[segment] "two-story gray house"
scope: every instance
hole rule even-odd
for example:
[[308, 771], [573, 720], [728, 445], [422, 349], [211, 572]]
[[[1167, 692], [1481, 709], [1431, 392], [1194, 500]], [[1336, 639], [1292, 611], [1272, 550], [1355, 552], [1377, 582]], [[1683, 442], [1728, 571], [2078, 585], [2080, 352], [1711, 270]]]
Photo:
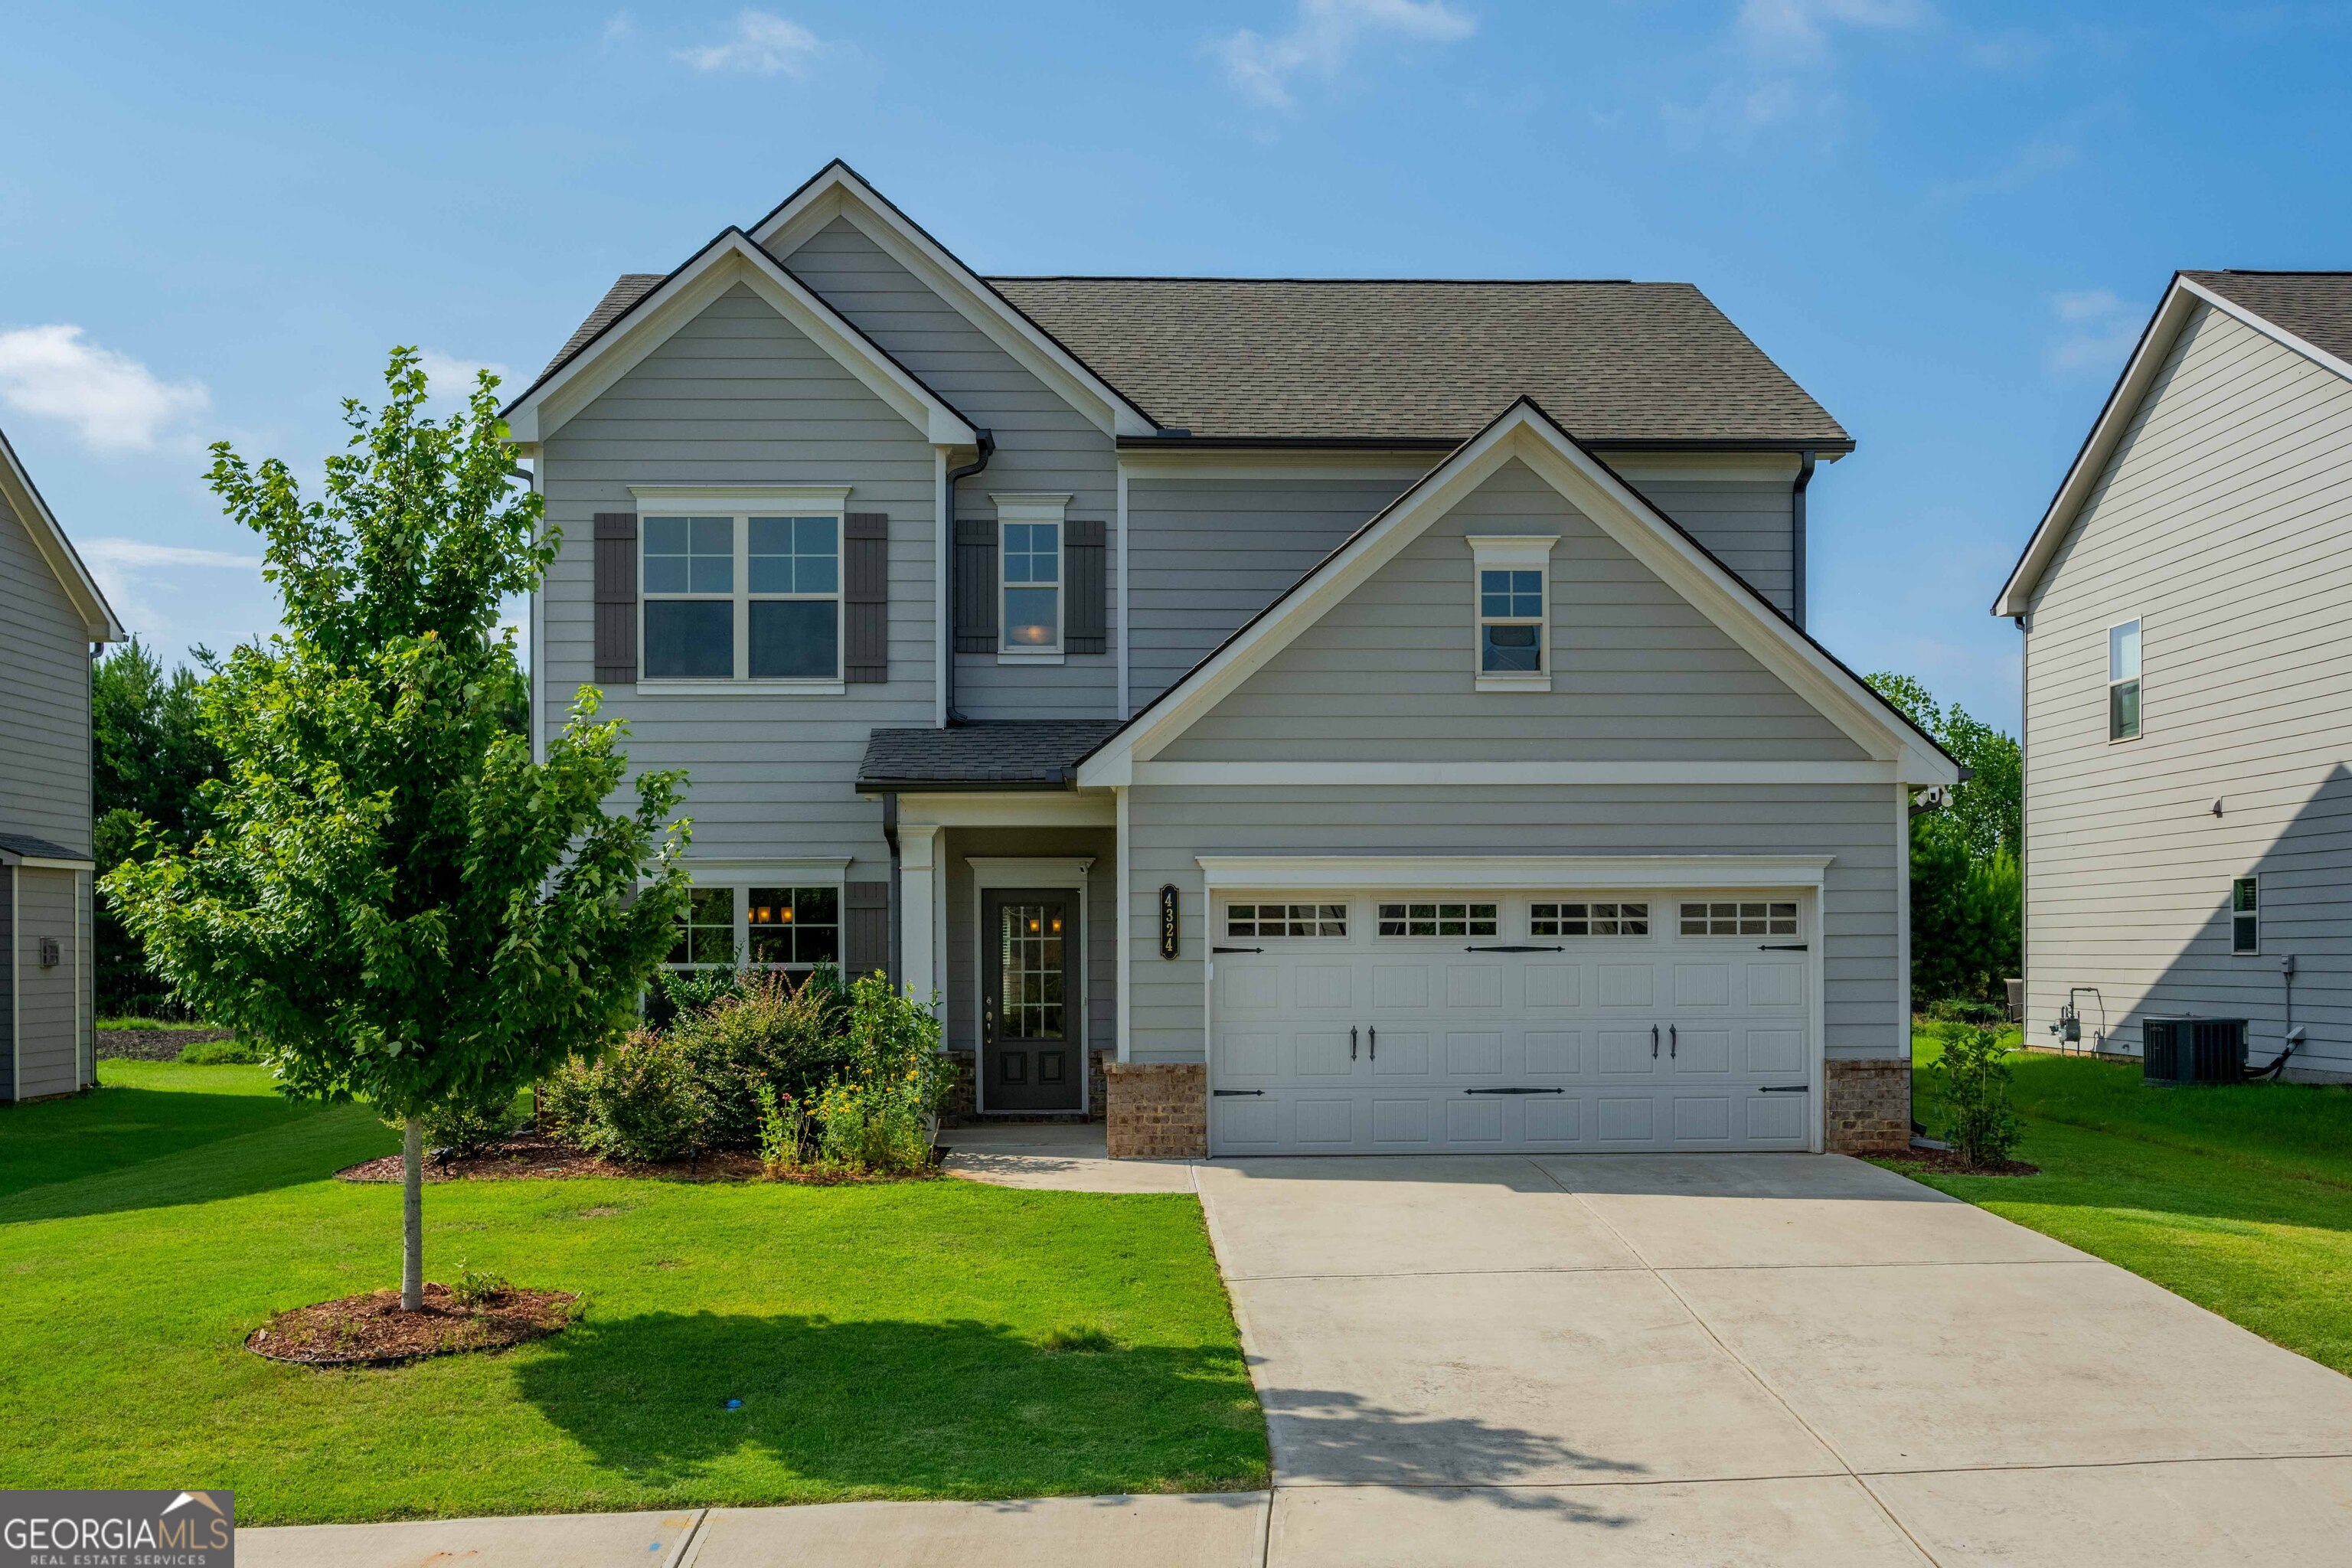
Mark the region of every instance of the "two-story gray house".
[[633, 764], [688, 771], [696, 899], [675, 960], [882, 968], [941, 1006], [973, 1114], [1106, 1116], [1114, 1153], [1825, 1148], [1907, 1140], [1906, 814], [1912, 789], [1953, 782], [1955, 765], [1805, 633], [1805, 487], [1853, 445], [1843, 429], [1691, 286], [1627, 282], [982, 277], [838, 162], [747, 229], [730, 228], [670, 272], [624, 276], [507, 415], [562, 543], [530, 618], [541, 738], [584, 684], [630, 723]]
[[7, 440], [0, 433], [0, 1100], [30, 1100], [76, 1092], [95, 1083], [91, 670], [93, 645], [123, 639], [123, 630]]
[[2288, 1077], [2352, 1079], [2352, 273], [2197, 272], [2176, 273], [2106, 405], [1993, 607], [2023, 631], [2026, 1037], [2039, 1043], [2072, 999], [2084, 1047], [2138, 1053], [2146, 1017], [2186, 1015], [2247, 1019], [2252, 1064], [2266, 1067], [2303, 1030]]

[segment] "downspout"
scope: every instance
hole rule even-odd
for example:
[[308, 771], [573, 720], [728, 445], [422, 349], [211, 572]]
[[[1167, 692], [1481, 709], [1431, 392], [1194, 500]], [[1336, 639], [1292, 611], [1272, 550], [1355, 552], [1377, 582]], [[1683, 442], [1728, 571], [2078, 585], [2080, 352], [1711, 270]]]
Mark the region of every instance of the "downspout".
[[1801, 450], [1800, 467], [1791, 493], [1792, 561], [1791, 618], [1800, 628], [1805, 627], [1807, 617], [1807, 491], [1815, 470], [1816, 454], [1814, 448], [1808, 447]]
[[[950, 581], [948, 593], [946, 624], [943, 633], [948, 644], [944, 664], [946, 690], [943, 708], [950, 725], [963, 721], [954, 705], [954, 678], [956, 666], [955, 628], [956, 585], [953, 579], [957, 561], [956, 523], [956, 485], [961, 479], [977, 475], [987, 467], [996, 447], [990, 429], [980, 429], [975, 431], [977, 450], [974, 462], [948, 470], [945, 476], [945, 516], [941, 522], [948, 534]], [[894, 899], [897, 860], [894, 816], [892, 826]], [[895, 810], [895, 796], [887, 798]]]
[[893, 986], [900, 984], [900, 961], [902, 942], [901, 848], [898, 826], [898, 795], [895, 792], [887, 792], [882, 795], [883, 831], [889, 855], [888, 894], [889, 921], [887, 951], [887, 971]]

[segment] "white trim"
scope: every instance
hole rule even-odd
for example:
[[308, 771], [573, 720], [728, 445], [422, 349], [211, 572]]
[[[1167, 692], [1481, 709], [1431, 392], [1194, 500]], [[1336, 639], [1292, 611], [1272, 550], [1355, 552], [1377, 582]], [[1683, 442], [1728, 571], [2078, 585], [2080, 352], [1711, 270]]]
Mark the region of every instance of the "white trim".
[[[2138, 612], [2107, 624], [2103, 633], [2101, 652], [2108, 670], [2103, 688], [2102, 724], [2109, 746], [2135, 742], [2144, 738], [2147, 652], [2145, 618]], [[2135, 731], [2127, 736], [2115, 733], [2115, 689], [2127, 680], [2138, 689]], [[2132, 676], [2119, 679], [2114, 676], [2114, 633], [2124, 626], [2135, 627], [2135, 658], [2137, 668]]]
[[1153, 762], [1133, 764], [1131, 781], [1134, 784], [1204, 786], [1757, 785], [1887, 784], [1895, 781], [1896, 767], [1888, 762], [1680, 761], [1601, 762]]
[[1130, 782], [1133, 764], [1150, 760], [1464, 499], [1501, 465], [1517, 458], [1552, 484], [1567, 500], [1839, 728], [1871, 757], [1895, 763], [1906, 783], [1955, 784], [1958, 766], [1904, 722], [1872, 691], [1784, 619], [1768, 610], [1748, 587], [1566, 436], [1539, 408], [1523, 399], [1393, 503], [1284, 598], [1195, 668], [1079, 769], [1083, 787], [1114, 787]]
[[[1911, 1061], [1912, 964], [1911, 896], [1910, 892], [1911, 792], [1906, 786], [1895, 789], [1895, 904], [1897, 1006], [1895, 1023], [1903, 1060]], [[1826, 1106], [1819, 1106], [1825, 1117]]]
[[1081, 795], [1065, 790], [901, 794], [899, 799], [901, 824], [919, 823], [954, 827], [1023, 826], [1103, 826], [1116, 822], [1116, 803], [1109, 794]]
[[[1628, 481], [1699, 478], [1791, 484], [1801, 467], [1797, 452], [1664, 452], [1647, 449], [1614, 450], [1596, 442], [1593, 453]], [[1843, 453], [1821, 450], [1816, 458], [1822, 463], [1837, 462]]]
[[699, 510], [704, 512], [772, 513], [796, 509], [813, 509], [835, 515], [845, 514], [853, 485], [732, 486], [632, 485], [627, 487], [637, 501], [640, 514], [650, 507], [659, 510]]
[[1821, 886], [1833, 856], [1727, 855], [1675, 856], [1429, 856], [1307, 857], [1196, 856], [1207, 886], [1226, 890], [1554, 889], [1584, 886], [1625, 889], [1733, 889]]
[[750, 238], [784, 258], [836, 217], [842, 217], [1106, 434], [1115, 437], [1150, 435], [1160, 429], [1149, 416], [1078, 360], [883, 197], [845, 164], [835, 160], [754, 226]]
[[977, 433], [962, 416], [873, 344], [740, 230], [730, 228], [624, 314], [622, 318], [554, 373], [525, 393], [503, 412], [512, 442], [541, 443], [736, 284], [746, 285], [934, 445], [975, 445]]
[[1426, 475], [1447, 454], [1432, 449], [1422, 461], [1408, 458], [1383, 458], [1360, 451], [1304, 450], [1245, 454], [1209, 446], [1197, 452], [1161, 447], [1121, 449], [1118, 461], [1140, 478], [1236, 480], [1273, 480], [1307, 479], [1329, 480], [1388, 480], [1408, 484]]
[[[547, 759], [547, 711], [545, 702], [545, 620], [541, 601], [545, 591], [545, 574], [534, 583], [528, 599], [528, 635], [530, 656], [529, 687], [531, 757], [534, 764], [543, 765]], [[547, 458], [542, 451], [534, 448], [530, 455], [531, 489], [542, 499], [542, 510], [538, 537], [543, 542], [549, 527], [545, 514]]]
[[[1475, 689], [1483, 691], [1549, 692], [1552, 688], [1552, 654], [1555, 630], [1552, 620], [1551, 555], [1559, 536], [1466, 534], [1464, 541], [1473, 553], [1471, 661]], [[1483, 575], [1487, 570], [1534, 571], [1539, 577], [1539, 605], [1536, 618], [1538, 640], [1538, 667], [1533, 671], [1488, 671], [1483, 667], [1484, 629], [1490, 618], [1485, 614]], [[1525, 617], [1490, 617], [1507, 622]]]
[[[1000, 628], [996, 655], [998, 664], [1061, 664], [1066, 662], [1068, 586], [1066, 569], [1067, 542], [1066, 512], [1070, 494], [990, 492], [997, 520], [997, 617]], [[1003, 569], [1009, 525], [1050, 525], [1055, 530], [1054, 549], [1055, 640], [1050, 646], [1006, 643], [1013, 622], [1005, 608], [1005, 596], [1017, 588], [1034, 588], [1041, 585], [1033, 582], [1013, 584]]]
[[953, 572], [953, 545], [948, 522], [950, 509], [947, 448], [934, 447], [934, 563], [932, 637], [933, 643], [933, 701], [934, 727], [944, 729], [949, 723], [948, 706], [950, 645], [947, 630], [950, 617], [949, 594]]
[[839, 679], [758, 679], [731, 678], [723, 679], [639, 679], [634, 686], [640, 696], [804, 698], [845, 696], [846, 683]]
[[938, 927], [932, 896], [935, 889], [939, 828], [930, 825], [900, 824], [900, 887], [904, 906], [897, 912], [900, 926], [902, 949], [896, 980], [901, 992], [919, 1004], [929, 1005], [946, 991], [938, 962], [941, 950], [933, 944]]
[[0, 500], [21, 520], [37, 550], [60, 583], [83, 622], [87, 642], [122, 642], [128, 635], [5, 437], [0, 431]]
[[[77, 874], [73, 885], [76, 1089], [95, 1086], [94, 997], [89, 995], [85, 973], [87, 951], [94, 940], [94, 883]], [[85, 1058], [85, 1043], [89, 1047]]]
[[2352, 364], [2319, 348], [2249, 309], [2182, 275], [2176, 273], [2084, 445], [1994, 602], [1992, 615], [2012, 616], [2028, 613], [2042, 579], [2153, 386], [2179, 337], [2202, 303], [2336, 374], [2352, 380]]
[[826, 857], [699, 861], [686, 858], [678, 862], [694, 882], [715, 885], [725, 883], [772, 885], [803, 885], [845, 884], [845, 874], [852, 857]]
[[21, 1101], [25, 1097], [22, 1078], [22, 1000], [25, 988], [21, 960], [24, 940], [21, 914], [21, 862], [12, 862], [12, 874], [9, 879], [11, 912], [7, 952], [11, 1016], [11, 1068], [10, 1100]]
[[1116, 834], [1117, 936], [1118, 950], [1115, 969], [1116, 1051], [1118, 1062], [1131, 1059], [1131, 1024], [1133, 915], [1132, 856], [1130, 792], [1122, 788], [1116, 792]]
[[[1124, 457], [1118, 458], [1116, 469], [1116, 639], [1117, 716], [1123, 721], [1131, 716], [1131, 695], [1129, 628], [1129, 466]], [[1125, 1050], [1125, 1029], [1121, 1026], [1120, 1051]]]
[[[1091, 1114], [1091, 1055], [1087, 975], [1091, 958], [1087, 875], [1096, 858], [965, 857], [971, 874], [973, 901], [974, 993], [976, 1009], [983, 1009], [989, 932], [985, 921], [985, 894], [992, 889], [1076, 890], [1076, 962], [1065, 943], [1066, 975], [1075, 978], [1075, 1030], [1080, 1092], [1079, 1116]], [[977, 1019], [984, 1014], [977, 1011], [974, 1040], [974, 1111], [985, 1113], [984, 1042]], [[1040, 1114], [1072, 1114], [1068, 1112], [1036, 1112]]]
[[0, 865], [39, 870], [74, 871], [95, 873], [96, 866], [94, 859], [69, 857], [25, 856], [0, 848]]

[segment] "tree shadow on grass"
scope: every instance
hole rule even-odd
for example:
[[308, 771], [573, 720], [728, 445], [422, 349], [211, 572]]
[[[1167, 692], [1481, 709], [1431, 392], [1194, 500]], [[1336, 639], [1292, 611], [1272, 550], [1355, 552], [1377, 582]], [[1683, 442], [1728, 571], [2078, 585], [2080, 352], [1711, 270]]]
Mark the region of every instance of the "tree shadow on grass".
[[1050, 1352], [1006, 1326], [969, 1321], [836, 1321], [800, 1315], [654, 1314], [608, 1321], [589, 1317], [515, 1365], [520, 1393], [588, 1451], [595, 1463], [640, 1485], [737, 1501], [814, 1500], [829, 1496], [1010, 1498], [1037, 1495], [1228, 1489], [1265, 1484], [1265, 1429], [1239, 1356], [1233, 1351], [1148, 1346], [1092, 1352]]
[[[315, 1182], [349, 1164], [394, 1150], [398, 1137], [364, 1107], [290, 1104], [278, 1100], [103, 1088], [95, 1098], [121, 1118], [110, 1126], [132, 1128], [93, 1155], [24, 1162], [41, 1181], [9, 1184], [0, 1177], [0, 1225], [211, 1202]], [[243, 1107], [258, 1105], [275, 1114], [255, 1117], [249, 1131], [239, 1118]]]

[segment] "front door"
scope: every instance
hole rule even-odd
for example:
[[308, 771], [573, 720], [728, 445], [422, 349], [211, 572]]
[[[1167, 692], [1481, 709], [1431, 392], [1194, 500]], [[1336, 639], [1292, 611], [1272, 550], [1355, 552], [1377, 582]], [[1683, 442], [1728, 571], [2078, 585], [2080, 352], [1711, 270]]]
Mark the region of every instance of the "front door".
[[1061, 892], [1005, 889], [984, 894], [982, 918], [989, 942], [983, 952], [982, 1065], [982, 1110], [992, 1111], [1074, 1111], [1082, 1109], [1084, 1065], [1074, 988], [1068, 984], [1078, 957], [1073, 895]]

